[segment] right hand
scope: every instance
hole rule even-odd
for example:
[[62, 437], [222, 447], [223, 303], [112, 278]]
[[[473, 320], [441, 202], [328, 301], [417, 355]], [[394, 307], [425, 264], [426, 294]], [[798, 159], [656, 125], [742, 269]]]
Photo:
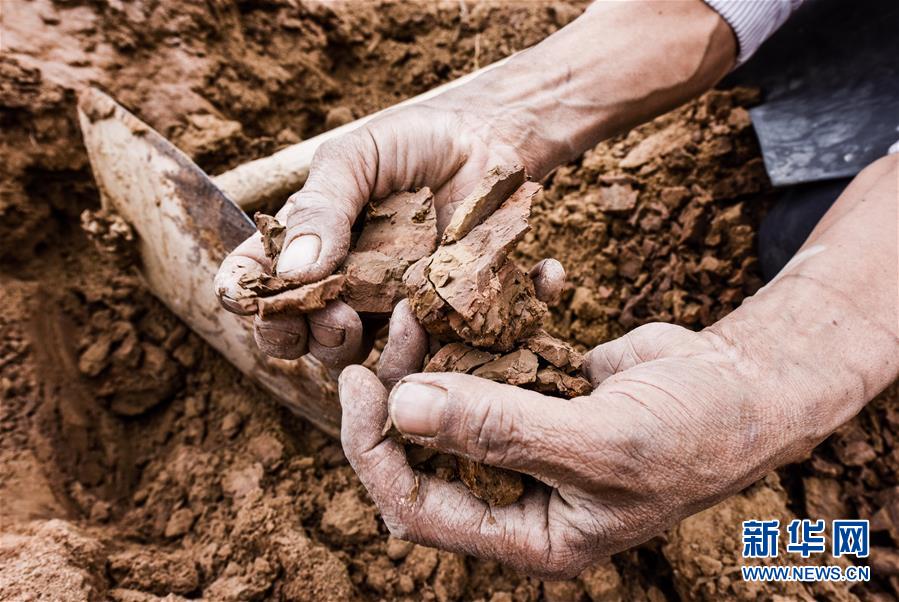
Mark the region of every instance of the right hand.
[[[343, 262], [349, 250], [351, 225], [369, 200], [383, 198], [395, 192], [427, 186], [434, 192], [438, 231], [445, 229], [456, 206], [473, 188], [486, 171], [497, 165], [529, 164], [516, 148], [523, 132], [519, 127], [512, 128], [504, 115], [502, 128], [494, 116], [501, 112], [436, 98], [424, 103], [395, 109], [347, 134], [324, 143], [315, 154], [305, 186], [289, 198], [276, 217], [287, 226], [285, 245], [276, 266], [278, 275], [303, 283], [315, 282], [333, 273]], [[341, 301], [332, 301], [323, 309], [304, 315], [284, 315], [268, 319], [255, 318], [254, 333], [258, 345], [268, 355], [292, 360], [310, 352], [329, 367], [338, 368], [365, 359], [373, 334], [363, 332], [363, 322], [355, 311]], [[215, 289], [224, 309], [247, 316], [255, 312], [235, 304], [241, 276], [270, 272], [272, 267], [263, 250], [261, 237], [257, 232], [238, 246], [224, 260], [215, 279]]]

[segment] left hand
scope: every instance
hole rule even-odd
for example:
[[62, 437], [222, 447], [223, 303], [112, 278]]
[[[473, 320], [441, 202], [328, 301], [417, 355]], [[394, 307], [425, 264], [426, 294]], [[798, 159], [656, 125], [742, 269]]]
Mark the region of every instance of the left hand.
[[[596, 560], [646, 540], [678, 521], [745, 487], [781, 463], [801, 457], [823, 438], [812, 414], [789, 406], [790, 391], [772, 391], [770, 374], [713, 328], [698, 333], [668, 324], [646, 324], [623, 337], [595, 348], [585, 360], [585, 373], [596, 389], [590, 396], [564, 400], [462, 374], [424, 373], [404, 377], [390, 394], [374, 374], [359, 366], [347, 367], [340, 379], [340, 400], [343, 408], [342, 441], [347, 457], [375, 501], [389, 530], [399, 538], [481, 557], [497, 559], [527, 573], [554, 579], [574, 576]], [[492, 509], [469, 493], [463, 484], [412, 471], [401, 445], [381, 433], [389, 415], [396, 427], [412, 442], [534, 476], [539, 482], [514, 505]]]

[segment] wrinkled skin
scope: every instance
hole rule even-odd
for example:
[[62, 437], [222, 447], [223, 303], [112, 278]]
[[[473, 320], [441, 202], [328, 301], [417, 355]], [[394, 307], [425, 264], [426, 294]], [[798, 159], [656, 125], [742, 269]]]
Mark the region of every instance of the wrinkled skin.
[[[593, 350], [586, 358], [584, 372], [596, 389], [591, 395], [567, 401], [461, 374], [422, 373], [406, 376], [390, 394], [373, 373], [355, 365], [344, 370], [339, 383], [343, 410], [342, 441], [347, 457], [380, 508], [383, 519], [394, 536], [477, 556], [498, 559], [520, 570], [547, 578], [569, 578], [599, 559], [647, 539], [682, 518], [748, 485], [785, 457], [799, 455], [807, 446], [786, 449], [766, 439], [766, 428], [782, 428], [790, 418], [778, 408], [754, 403], [754, 382], [761, 378], [726, 342], [711, 331], [695, 333], [673, 325], [651, 324]], [[381, 433], [388, 414], [398, 430], [414, 442], [485, 463], [527, 473], [545, 485], [528, 491], [518, 504], [493, 510], [470, 494], [463, 484], [412, 472], [401, 446]], [[417, 478], [419, 483], [417, 499], [409, 501]]]
[[[434, 192], [438, 231], [444, 230], [456, 206], [492, 166], [527, 164], [514, 147], [511, 137], [474, 112], [439, 106], [439, 100], [434, 103], [396, 109], [346, 135], [323, 144], [314, 157], [306, 185], [289, 199], [275, 217], [287, 226], [285, 246], [277, 264], [277, 274], [301, 283], [314, 282], [334, 272], [344, 260], [350, 247], [350, 228], [367, 202], [396, 192], [427, 186]], [[368, 325], [342, 301], [333, 301], [325, 309], [281, 319], [276, 323], [257, 318], [254, 325], [257, 343], [269, 355], [293, 360], [309, 351], [329, 367], [339, 368], [365, 358], [373, 337], [362, 334]], [[233, 301], [239, 294], [239, 278], [272, 270], [263, 250], [261, 237], [257, 232], [236, 248], [224, 261], [215, 279], [215, 289], [224, 308], [237, 314], [252, 314]], [[536, 278], [551, 288], [558, 277], [554, 272]], [[382, 325], [376, 322], [369, 331]]]

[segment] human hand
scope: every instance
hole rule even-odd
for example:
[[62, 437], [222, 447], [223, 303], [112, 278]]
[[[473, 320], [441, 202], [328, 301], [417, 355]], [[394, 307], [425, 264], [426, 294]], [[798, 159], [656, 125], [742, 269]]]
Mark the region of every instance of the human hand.
[[[434, 192], [438, 231], [445, 229], [455, 208], [490, 168], [499, 165], [527, 165], [516, 149], [518, 140], [512, 140], [488, 113], [485, 103], [477, 108], [437, 97], [427, 103], [396, 109], [346, 135], [323, 144], [315, 155], [305, 187], [289, 199], [275, 217], [287, 226], [285, 244], [276, 266], [278, 275], [302, 284], [317, 281], [336, 271], [349, 251], [351, 225], [369, 200], [385, 197], [394, 192], [427, 186]], [[266, 319], [255, 316], [254, 335], [261, 350], [273, 356], [293, 360], [309, 351], [329, 367], [340, 367], [364, 359], [372, 336], [364, 336], [362, 318], [345, 303], [334, 300], [323, 309], [304, 315], [284, 315]], [[236, 248], [223, 262], [215, 280], [215, 290], [225, 310], [246, 315], [255, 313], [253, 306], [239, 304], [241, 276], [255, 277], [273, 268], [263, 250], [262, 238], [257, 232]]]
[[[373, 374], [360, 366], [347, 367], [340, 379], [340, 398], [343, 410], [341, 439], [347, 457], [378, 506], [388, 528], [397, 537], [477, 556], [497, 559], [525, 572], [549, 578], [571, 577], [598, 559], [648, 539], [675, 522], [747, 486], [780, 463], [800, 457], [823, 437], [821, 426], [787, 402], [789, 391], [778, 397], [765, 387], [771, 375], [714, 328], [697, 333], [669, 324], [649, 324], [588, 353], [584, 370], [596, 389], [590, 396], [564, 400], [462, 374], [428, 373], [406, 376], [389, 394]], [[412, 442], [531, 475], [537, 480], [516, 504], [492, 509], [474, 497], [461, 482], [446, 482], [434, 476], [416, 473], [408, 464], [402, 445], [382, 434], [388, 415], [397, 429]]]

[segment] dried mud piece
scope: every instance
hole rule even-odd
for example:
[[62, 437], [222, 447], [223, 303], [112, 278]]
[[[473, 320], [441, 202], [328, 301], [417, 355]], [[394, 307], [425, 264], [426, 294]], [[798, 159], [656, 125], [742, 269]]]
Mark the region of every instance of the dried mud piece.
[[568, 374], [551, 365], [537, 370], [534, 389], [539, 392], [547, 394], [556, 394], [567, 398], [571, 398], [590, 394], [594, 388], [586, 378], [576, 375]]
[[255, 276], [243, 275], [238, 282], [240, 286], [246, 291], [246, 296], [238, 300], [247, 299], [250, 305], [254, 304], [257, 297], [272, 296], [291, 289], [291, 283], [275, 275], [269, 274], [263, 274]]
[[345, 276], [340, 274], [336, 274], [327, 277], [317, 282], [286, 290], [269, 297], [259, 297], [258, 302], [258, 315], [263, 318], [270, 315], [281, 313], [286, 311], [303, 313], [324, 308], [327, 302], [337, 298], [343, 288]]
[[397, 302], [405, 297], [405, 288], [402, 281], [403, 274], [411, 264], [432, 253], [437, 245], [436, 213], [433, 203], [433, 195], [427, 187], [414, 192], [401, 192], [370, 204], [366, 216], [366, 220], [353, 251], [348, 256], [342, 268], [346, 278], [342, 299], [359, 313], [390, 313]]
[[341, 298], [358, 313], [390, 313], [395, 304], [404, 297], [404, 288], [402, 284], [402, 277], [409, 264], [375, 251], [351, 253], [344, 263], [345, 287]]
[[429, 188], [424, 187], [415, 192], [400, 192], [369, 204], [367, 211], [365, 224], [354, 247], [357, 252], [377, 251], [389, 256], [411, 263], [432, 253], [437, 245], [436, 218], [433, 195]]
[[531, 335], [541, 324], [548, 307], [537, 298], [532, 279], [509, 260], [489, 280], [481, 295], [473, 296], [461, 289], [451, 293], [453, 298], [462, 301], [457, 305], [464, 306], [465, 313], [458, 311], [451, 312], [447, 318], [451, 327], [458, 337], [476, 346], [503, 352], [513, 349], [516, 342]]
[[263, 246], [266, 257], [270, 259], [273, 266], [276, 265], [285, 240], [286, 230], [286, 226], [282, 225], [275, 217], [260, 212], [256, 212], [253, 217], [256, 226], [262, 236]]
[[500, 507], [509, 505], [517, 501], [525, 491], [522, 476], [518, 473], [504, 469], [482, 464], [462, 457], [457, 457], [458, 475], [474, 496], [486, 502], [492, 507]]
[[487, 363], [473, 371], [473, 375], [498, 382], [514, 385], [522, 385], [534, 382], [537, 378], [538, 368], [538, 359], [536, 355], [527, 349], [519, 349]]
[[524, 168], [519, 166], [502, 167], [498, 166], [491, 169], [485, 177], [479, 181], [475, 188], [460, 204], [454, 212], [450, 222], [445, 231], [441, 243], [446, 244], [460, 240], [492, 213], [517, 189], [525, 182], [526, 176]]
[[452, 309], [440, 295], [428, 279], [428, 274], [431, 258], [427, 257], [418, 261], [408, 268], [403, 277], [403, 281], [407, 291], [407, 296], [410, 300], [410, 304], [418, 320], [429, 334], [441, 339], [457, 338], [447, 318]]
[[[301, 286], [300, 284], [281, 278], [273, 272], [254, 276], [244, 275], [237, 281], [246, 294], [238, 302], [249, 307], [255, 306], [257, 297], [271, 296]], [[285, 240], [286, 228], [274, 217], [257, 211], [253, 217], [256, 226], [261, 235], [264, 251], [272, 266], [276, 265]]]
[[542, 330], [525, 342], [527, 348], [557, 368], [564, 370], [579, 370], [583, 364], [584, 356], [567, 343], [550, 335]]
[[489, 362], [495, 358], [495, 354], [473, 348], [462, 343], [449, 343], [436, 352], [425, 367], [423, 372], [452, 372], [467, 373]]
[[504, 352], [512, 350], [516, 341], [529, 336], [538, 328], [547, 309], [545, 304], [537, 299], [532, 280], [507, 259], [507, 254], [515, 243], [527, 232], [531, 201], [540, 189], [539, 184], [525, 183], [496, 211], [457, 242], [440, 245], [434, 253], [412, 265], [404, 277], [412, 307], [425, 330], [438, 337], [460, 339], [477, 347]]

